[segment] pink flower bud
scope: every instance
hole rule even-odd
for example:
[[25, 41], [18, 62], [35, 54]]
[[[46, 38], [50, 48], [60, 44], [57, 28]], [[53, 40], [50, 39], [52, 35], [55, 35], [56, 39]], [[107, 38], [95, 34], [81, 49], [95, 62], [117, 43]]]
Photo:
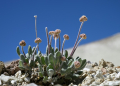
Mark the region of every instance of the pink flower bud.
[[80, 38], [86, 39], [87, 38], [86, 34], [80, 34]]
[[26, 46], [26, 44], [24, 40], [23, 40], [18, 44], [21, 46]]
[[79, 68], [81, 66], [79, 61], [75, 61], [74, 64], [75, 68]]
[[84, 15], [78, 20], [81, 22], [87, 21], [87, 17]]
[[61, 61], [66, 61], [66, 57], [62, 56], [64, 57], [61, 57]]
[[37, 43], [41, 43], [43, 41], [39, 38], [36, 38], [34, 42]]

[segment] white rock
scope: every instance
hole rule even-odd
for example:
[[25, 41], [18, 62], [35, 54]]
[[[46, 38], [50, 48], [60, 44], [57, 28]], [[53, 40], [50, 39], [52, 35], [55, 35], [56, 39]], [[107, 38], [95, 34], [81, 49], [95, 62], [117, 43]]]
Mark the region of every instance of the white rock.
[[10, 76], [5, 76], [3, 73], [0, 77], [1, 80], [5, 83], [9, 81], [10, 80]]
[[11, 84], [13, 85], [16, 84], [16, 80], [11, 80]]
[[88, 68], [84, 68], [83, 71], [90, 71], [90, 69]]
[[31, 83], [26, 85], [27, 86], [39, 86], [34, 83]]
[[24, 79], [25, 77], [25, 75], [22, 75], [21, 79]]
[[2, 81], [0, 79], [0, 86], [2, 85]]
[[116, 76], [117, 79], [120, 79], [120, 71]]
[[57, 85], [53, 85], [56, 86], [63, 86], [59, 84], [55, 84]]
[[95, 78], [99, 78], [104, 79], [103, 75], [102, 74], [101, 70], [98, 70], [96, 73]]
[[30, 78], [28, 77], [26, 77], [24, 78], [25, 82], [29, 83], [30, 82]]

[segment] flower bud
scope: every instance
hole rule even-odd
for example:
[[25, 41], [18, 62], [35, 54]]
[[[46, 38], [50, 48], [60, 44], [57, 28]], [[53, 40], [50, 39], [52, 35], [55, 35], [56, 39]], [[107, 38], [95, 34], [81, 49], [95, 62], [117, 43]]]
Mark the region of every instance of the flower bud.
[[81, 17], [80, 17], [79, 21], [82, 22], [87, 21], [87, 17], [84, 15]]
[[59, 35], [58, 34], [54, 34], [53, 38], [54, 36], [54, 40], [55, 38], [58, 39], [59, 37]]
[[49, 35], [53, 35], [55, 32], [56, 31], [51, 31], [50, 30]]
[[37, 15], [34, 15], [35, 18], [37, 18]]
[[62, 56], [64, 57], [61, 57], [61, 61], [66, 61], [66, 57]]
[[75, 61], [74, 64], [75, 68], [79, 68], [81, 66], [79, 61]]
[[69, 37], [66, 33], [63, 37], [64, 39], [69, 40]]
[[34, 42], [37, 43], [41, 43], [43, 41], [39, 38], [36, 38]]
[[24, 40], [23, 40], [18, 44], [21, 46], [26, 46], [26, 44]]
[[56, 29], [54, 34], [60, 34], [61, 32], [61, 30], [60, 29]]
[[86, 39], [86, 37], [87, 39], [86, 34], [80, 34], [80, 38]]

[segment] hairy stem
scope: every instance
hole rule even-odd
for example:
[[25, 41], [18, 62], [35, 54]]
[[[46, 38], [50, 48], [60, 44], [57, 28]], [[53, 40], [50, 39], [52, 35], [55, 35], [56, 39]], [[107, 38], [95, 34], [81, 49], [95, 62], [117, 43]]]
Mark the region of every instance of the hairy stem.
[[52, 40], [52, 36], [54, 35], [51, 35], [50, 40], [49, 46], [50, 44], [51, 46]]
[[82, 26], [84, 22], [82, 22], [80, 26], [79, 30], [76, 41], [73, 48], [71, 53], [70, 56], [72, 56], [72, 54], [74, 51], [74, 49], [78, 41], [81, 30]]
[[25, 58], [26, 58], [25, 52], [24, 51], [23, 46], [21, 46], [22, 50], [23, 53]]
[[34, 56], [39, 44], [38, 43], [34, 51], [32, 56], [32, 60], [34, 60]]
[[48, 30], [47, 27], [45, 28], [47, 37], [48, 47], [48, 53], [50, 53], [50, 49], [49, 42]]
[[39, 50], [39, 42], [38, 44], [38, 52]]
[[37, 39], [37, 31], [36, 20], [37, 20], [35, 16], [35, 25], [36, 37]]
[[55, 49], [53, 50], [57, 50], [56, 49], [57, 38], [55, 36]]
[[78, 42], [76, 46], [73, 51], [72, 55], [71, 55], [72, 57], [77, 48], [79, 44], [83, 38], [81, 38]]
[[59, 52], [61, 49], [61, 43], [60, 34], [59, 37]]
[[63, 51], [65, 40], [64, 38], [62, 45], [62, 54], [63, 56]]

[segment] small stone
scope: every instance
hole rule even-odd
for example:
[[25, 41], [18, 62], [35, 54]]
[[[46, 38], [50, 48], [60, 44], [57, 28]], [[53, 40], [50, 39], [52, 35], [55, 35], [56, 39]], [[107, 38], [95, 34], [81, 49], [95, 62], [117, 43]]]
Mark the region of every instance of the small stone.
[[[27, 86], [39, 86], [34, 83], [31, 83], [26, 85]], [[41, 86], [41, 85], [40, 84], [40, 86]]]
[[116, 79], [120, 79], [120, 72], [116, 75]]
[[10, 75], [6, 72], [2, 73], [7, 76], [8, 76]]
[[102, 60], [101, 58], [101, 61], [99, 61], [99, 67], [102, 68], [106, 67], [106, 63], [103, 58]]
[[30, 78], [28, 77], [26, 77], [24, 78], [25, 82], [29, 83], [30, 82]]
[[106, 65], [110, 67], [114, 67], [114, 64], [111, 62], [106, 62]]
[[9, 86], [7, 84], [3, 84], [3, 86]]
[[4, 67], [5, 67], [3, 62], [1, 60], [0, 63], [0, 75], [2, 71]]
[[107, 73], [107, 70], [104, 68], [101, 69], [101, 70], [103, 73], [103, 75]]
[[10, 64], [10, 68], [13, 68], [14, 66], [14, 64]]
[[11, 84], [13, 85], [16, 84], [16, 80], [11, 80]]
[[2, 81], [0, 79], [0, 86], [2, 85]]

